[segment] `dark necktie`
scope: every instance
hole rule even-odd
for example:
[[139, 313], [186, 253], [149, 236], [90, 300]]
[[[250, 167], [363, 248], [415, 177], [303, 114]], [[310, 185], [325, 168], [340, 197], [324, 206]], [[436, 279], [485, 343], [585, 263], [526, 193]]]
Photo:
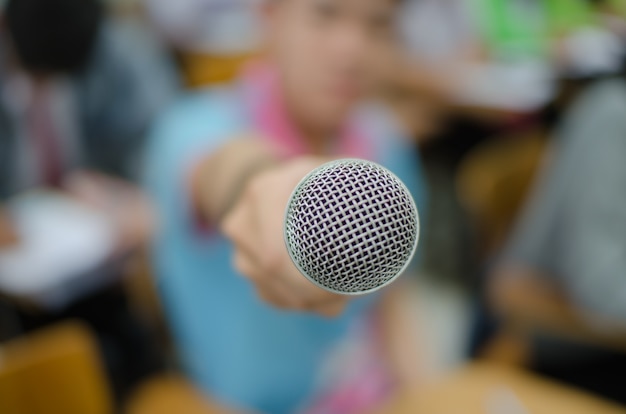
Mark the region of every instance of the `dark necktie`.
[[38, 86], [34, 88], [33, 98], [30, 109], [30, 135], [32, 136], [41, 179], [45, 185], [56, 187], [60, 185], [62, 179], [63, 171], [61, 156], [61, 145], [53, 117], [52, 104], [49, 88], [45, 86]]

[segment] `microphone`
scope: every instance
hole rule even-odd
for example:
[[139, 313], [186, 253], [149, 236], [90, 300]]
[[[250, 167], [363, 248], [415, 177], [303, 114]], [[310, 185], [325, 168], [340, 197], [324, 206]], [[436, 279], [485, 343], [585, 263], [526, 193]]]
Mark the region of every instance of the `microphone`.
[[335, 293], [349, 295], [360, 295], [373, 292], [393, 282], [408, 266], [415, 252], [418, 243], [420, 226], [417, 208], [409, 191], [399, 178], [385, 168], [373, 162], [357, 159], [342, 159], [325, 164], [312, 171], [297, 185], [291, 196], [286, 209], [284, 231], [286, 247], [293, 262], [300, 272], [315, 285]]

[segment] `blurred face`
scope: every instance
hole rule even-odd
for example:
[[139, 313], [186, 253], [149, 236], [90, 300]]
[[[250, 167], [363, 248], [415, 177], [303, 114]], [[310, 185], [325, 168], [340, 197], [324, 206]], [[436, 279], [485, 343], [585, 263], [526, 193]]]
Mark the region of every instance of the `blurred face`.
[[376, 83], [379, 62], [378, 58], [392, 40], [392, 23], [395, 0], [271, 0], [268, 9], [268, 45], [271, 58], [278, 66], [288, 107], [299, 121], [306, 123], [309, 128], [327, 129], [337, 128], [351, 109]]

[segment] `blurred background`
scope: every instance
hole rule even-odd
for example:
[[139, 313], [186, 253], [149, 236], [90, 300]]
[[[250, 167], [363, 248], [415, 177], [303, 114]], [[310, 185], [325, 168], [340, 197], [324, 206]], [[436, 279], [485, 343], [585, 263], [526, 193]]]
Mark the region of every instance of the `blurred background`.
[[[626, 412], [626, 317], [626, 1], [616, 0], [404, 0], [397, 22], [398, 46], [407, 65], [383, 84], [379, 96], [422, 159], [429, 193], [420, 244], [421, 264], [412, 274], [411, 307], [424, 372], [422, 382], [398, 396], [379, 412], [514, 413], [562, 412], [552, 400], [571, 401], [571, 412]], [[202, 394], [180, 368], [179, 351], [172, 337], [147, 249], [159, 220], [141, 185], [142, 150], [150, 129], [172, 102], [191, 92], [234, 81], [241, 66], [263, 52], [256, 9], [263, 0], [112, 0], [97, 2], [56, 1], [42, 7], [37, 0], [0, 0], [0, 412], [9, 414], [204, 413], [232, 412]]]

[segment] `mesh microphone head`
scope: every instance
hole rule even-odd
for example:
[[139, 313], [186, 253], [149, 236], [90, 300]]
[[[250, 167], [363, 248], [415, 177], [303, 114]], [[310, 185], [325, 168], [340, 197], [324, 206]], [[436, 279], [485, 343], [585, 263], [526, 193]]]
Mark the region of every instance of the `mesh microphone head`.
[[301, 181], [294, 191], [287, 206], [284, 232], [287, 248], [293, 262], [303, 275], [317, 285], [332, 292], [351, 295], [370, 293], [390, 283], [401, 274], [409, 263], [416, 249], [419, 235], [419, 221], [417, 209], [410, 193], [402, 182], [392, 173], [378, 164], [358, 159], [346, 159], [331, 162], [314, 170]]

